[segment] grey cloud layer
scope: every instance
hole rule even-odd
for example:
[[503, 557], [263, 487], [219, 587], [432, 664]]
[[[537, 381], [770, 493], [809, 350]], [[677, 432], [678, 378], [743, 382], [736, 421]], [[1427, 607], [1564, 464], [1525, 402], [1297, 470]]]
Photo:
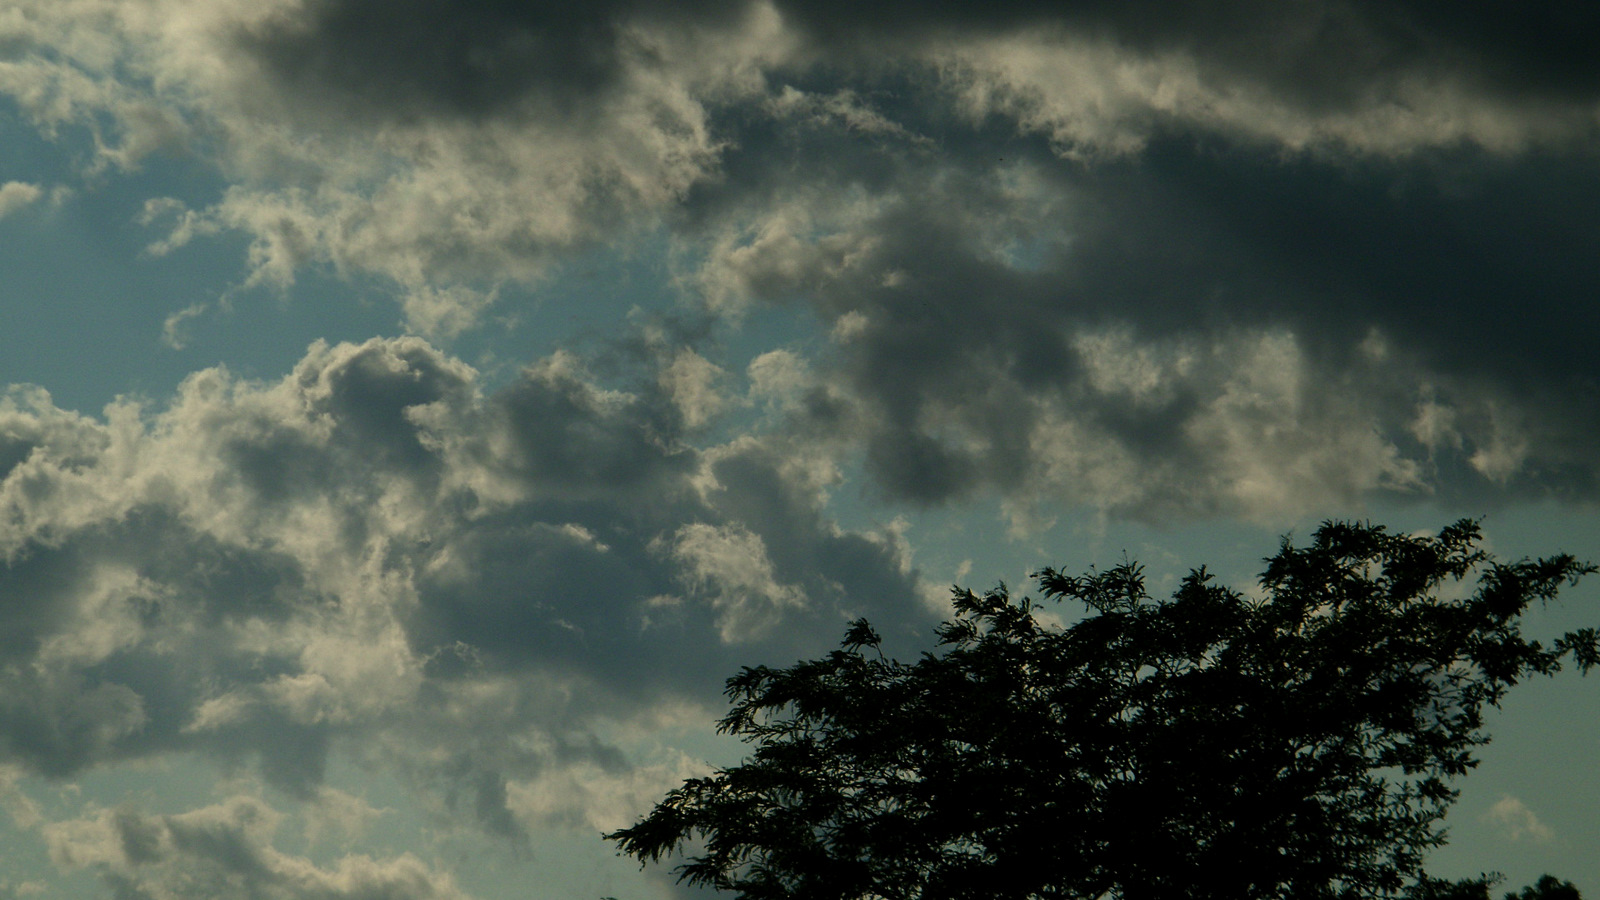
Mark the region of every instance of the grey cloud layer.
[[[793, 304], [813, 311], [833, 335], [832, 347], [812, 363], [789, 408], [800, 434], [862, 444], [876, 483], [895, 497], [933, 503], [994, 489], [1024, 505], [1041, 496], [1155, 518], [1224, 513], [1274, 519], [1354, 506], [1374, 492], [1493, 504], [1515, 496], [1593, 497], [1597, 459], [1592, 449], [1600, 373], [1586, 348], [1600, 277], [1593, 255], [1593, 167], [1582, 153], [1508, 161], [1469, 151], [1396, 162], [1269, 158], [1234, 147], [1163, 142], [1130, 159], [1061, 167], [1039, 141], [1012, 140], [1003, 159], [926, 153], [913, 142], [881, 138], [875, 152], [896, 176], [874, 182], [829, 169], [780, 205], [737, 205], [715, 194], [703, 201], [718, 210], [699, 286], [714, 308], [737, 310], [746, 303]], [[779, 185], [786, 176], [765, 170], [765, 146], [729, 162], [753, 184]]]
[[[1269, 83], [1317, 107], [1359, 103], [1368, 86], [1400, 72], [1461, 72], [1495, 91], [1549, 99], [1594, 98], [1600, 90], [1591, 62], [1600, 40], [1600, 16], [1585, 7], [1553, 2], [1521, 5], [1513, 17], [1489, 6], [1467, 10], [1436, 2], [1323, 2], [1288, 5], [1257, 0], [1219, 3], [1149, 2], [880, 3], [870, 5], [780, 0], [773, 8], [818, 53], [837, 52], [841, 44], [914, 52], [918, 44], [956, 34], [996, 35], [1054, 27], [1111, 41], [1142, 53], [1190, 52], [1218, 74]], [[325, 0], [263, 32], [258, 45], [288, 77], [347, 84], [352, 80], [393, 87], [377, 101], [402, 104], [418, 96], [451, 112], [493, 109], [499, 99], [541, 87], [586, 97], [614, 83], [616, 49], [630, 27], [670, 24], [717, 28], [741, 16], [745, 5], [722, 0], [677, 4], [621, 0], [586, 7], [581, 14], [558, 4], [481, 2], [465, 7], [426, 0], [412, 0], [381, 16], [358, 0]]]
[[816, 483], [756, 440], [699, 450], [683, 441], [679, 408], [647, 383], [638, 393], [596, 386], [569, 355], [550, 358], [495, 395], [480, 395], [473, 371], [415, 338], [313, 348], [291, 375], [277, 383], [245, 383], [218, 369], [194, 374], [168, 407], [152, 412], [116, 405], [103, 423], [56, 409], [41, 392], [15, 391], [0, 409], [6, 468], [0, 487], [0, 592], [8, 597], [0, 656], [0, 761], [57, 778], [116, 761], [191, 750], [258, 771], [270, 784], [304, 799], [319, 794], [329, 754], [341, 748], [453, 795], [489, 829], [512, 833], [545, 817], [601, 815], [577, 799], [554, 804], [539, 779], [570, 786], [567, 769], [585, 765], [621, 793], [653, 791], [620, 749], [597, 737], [601, 724], [653, 720], [674, 703], [699, 710], [729, 670], [752, 652], [801, 654], [829, 644], [850, 603], [871, 603], [886, 622], [923, 622], [919, 586], [891, 536], [843, 532], [821, 516]]
[[[0, 81], [44, 127], [94, 120], [107, 161], [125, 166], [175, 140], [215, 162], [236, 184], [209, 209], [154, 200], [147, 220], [171, 228], [159, 251], [225, 228], [252, 235], [251, 279], [288, 285], [302, 267], [323, 263], [392, 280], [413, 329], [446, 336], [472, 326], [507, 279], [533, 283], [574, 249], [664, 229], [690, 264], [694, 298], [734, 319], [751, 303], [798, 303], [840, 338], [813, 374], [827, 385], [795, 425], [834, 458], [864, 447], [869, 470], [887, 495], [931, 503], [989, 490], [1034, 497], [1040, 480], [1080, 485], [1052, 495], [1154, 517], [1234, 511], [1269, 516], [1352, 502], [1378, 489], [1486, 497], [1505, 488], [1589, 498], [1595, 491], [1596, 370], [1585, 341], [1595, 331], [1597, 171], [1592, 151], [1600, 94], [1586, 63], [1597, 37], [1594, 16], [1562, 3], [1520, 8], [1513, 20], [1426, 3], [917, 5], [612, 2], [577, 13], [544, 4], [407, 2], [399, 13], [352, 0], [234, 5], [165, 0], [145, 16], [109, 0], [25, 7], [5, 23], [24, 52], [0, 69]], [[507, 466], [611, 465], [628, 479], [679, 478], [641, 447], [588, 459], [585, 432]], [[1106, 371], [1133, 366], [1161, 383], [1135, 398], [1107, 387]], [[548, 393], [504, 400], [543, 416], [542, 405], [579, 402]], [[705, 542], [664, 540], [655, 557]]]
[[[1045, 138], [1056, 152], [1090, 160], [1129, 154], [1172, 134], [1216, 135], [1263, 149], [1396, 157], [1465, 145], [1504, 154], [1592, 139], [1600, 95], [1586, 65], [1597, 45], [1594, 17], [1567, 4], [1524, 5], [1506, 19], [1424, 3], [1000, 4], [662, 3], [622, 0], [587, 6], [410, 0], [399, 7], [347, 0], [252, 2], [29, 0], [0, 24], [10, 56], [0, 64], [0, 86], [47, 132], [89, 128], [98, 166], [133, 167], [154, 152], [183, 151], [214, 163], [234, 184], [220, 200], [197, 209], [154, 197], [148, 220], [170, 230], [153, 246], [167, 253], [198, 236], [233, 229], [253, 238], [251, 283], [289, 284], [307, 264], [378, 275], [396, 285], [412, 328], [446, 336], [472, 325], [505, 279], [533, 283], [569, 251], [656, 228], [695, 190], [744, 190], [730, 154], [794, 111], [783, 100], [796, 85], [825, 98], [889, 89], [926, 125], [938, 152], [978, 140], [981, 158], [1004, 148], [980, 137], [985, 120]], [[842, 116], [856, 140], [893, 135], [893, 119]]]
[[[638, 64], [691, 92], [720, 138], [740, 140], [734, 123], [762, 93], [762, 75], [845, 86], [894, 72], [941, 79], [946, 92], [935, 101], [979, 116], [997, 113], [1051, 137], [1063, 151], [1090, 154], [1126, 151], [1164, 132], [1201, 130], [1294, 149], [1320, 146], [1393, 155], [1462, 142], [1508, 151], [1548, 141], [1594, 138], [1600, 86], [1590, 63], [1600, 48], [1600, 16], [1571, 4], [1541, 3], [1506, 14], [1422, 2], [1036, 3], [849, 4], [810, 2], [660, 4], [617, 0], [577, 12], [546, 4], [409, 2], [397, 15], [377, 15], [361, 0], [324, 0], [250, 28], [240, 42], [279, 84], [312, 105], [343, 97], [356, 116], [536, 116], [595, 124], [618, 95], [637, 91]], [[740, 35], [765, 47], [745, 46], [719, 61], [739, 78], [712, 78], [666, 48], [738, 44]]]

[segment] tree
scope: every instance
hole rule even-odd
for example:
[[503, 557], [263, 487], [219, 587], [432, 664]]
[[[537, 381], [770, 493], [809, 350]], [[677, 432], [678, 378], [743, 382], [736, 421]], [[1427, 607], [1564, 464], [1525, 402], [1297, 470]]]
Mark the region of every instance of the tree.
[[[1410, 889], [1408, 900], [1490, 900], [1492, 886], [1498, 878], [1486, 875], [1479, 878], [1453, 882], [1444, 879], [1424, 878]], [[1581, 894], [1572, 883], [1559, 880], [1549, 875], [1543, 875], [1535, 885], [1523, 888], [1520, 892], [1509, 892], [1504, 895], [1504, 900], [1581, 900]]]
[[1561, 881], [1549, 875], [1544, 875], [1533, 887], [1526, 887], [1519, 893], [1508, 893], [1505, 900], [1581, 900], [1578, 890], [1569, 882]]
[[1476, 764], [1472, 751], [1487, 741], [1481, 712], [1527, 675], [1555, 673], [1568, 660], [1587, 673], [1600, 659], [1595, 629], [1568, 633], [1547, 647], [1520, 634], [1520, 616], [1594, 568], [1567, 555], [1501, 564], [1479, 549], [1478, 525], [1462, 520], [1433, 538], [1393, 534], [1378, 526], [1327, 522], [1302, 549], [1285, 540], [1260, 577], [1260, 599], [1218, 586], [1203, 568], [1190, 573], [1169, 601], [1152, 601], [1136, 564], [1074, 577], [1049, 568], [1035, 574], [1046, 598], [1083, 603], [1086, 617], [1062, 627], [1027, 597], [954, 589], [954, 617], [938, 628], [939, 650], [908, 664], [882, 656], [879, 637], [864, 619], [851, 624], [839, 651], [785, 668], [746, 668], [726, 682], [731, 709], [718, 727], [754, 745], [744, 763], [683, 783], [634, 826], [604, 836], [643, 865], [679, 853], [678, 879], [751, 898], [883, 898], [891, 900], [958, 898], [1328, 898], [1487, 895], [1489, 879], [1451, 884], [1423, 873], [1424, 854], [1445, 841], [1439, 823], [1458, 792], [1449, 785]]

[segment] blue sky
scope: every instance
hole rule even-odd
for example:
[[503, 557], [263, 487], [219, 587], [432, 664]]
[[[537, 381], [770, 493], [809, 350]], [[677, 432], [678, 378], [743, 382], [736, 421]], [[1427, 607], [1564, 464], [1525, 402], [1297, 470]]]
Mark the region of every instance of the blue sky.
[[[1156, 593], [1199, 564], [1246, 588], [1282, 533], [1307, 534], [1324, 518], [1368, 518], [1412, 531], [1479, 516], [1495, 553], [1598, 556], [1600, 237], [1600, 21], [1574, 4], [1524, 3], [1513, 17], [1420, 2], [949, 4], [610, 0], [592, 5], [426, 0], [13, 0], [0, 9], [0, 403], [0, 897], [567, 898], [676, 896], [671, 881], [616, 858], [597, 834], [630, 823], [671, 785], [739, 754], [711, 733], [727, 674], [826, 652], [852, 617], [866, 614], [903, 653], [927, 647], [951, 583], [1024, 585], [1031, 569], [1143, 561]], [[1513, 693], [1434, 860], [1442, 875], [1498, 870], [1519, 886], [1548, 871], [1599, 894], [1600, 693], [1573, 675]], [[1540, 634], [1595, 621], [1593, 583], [1532, 620]]]

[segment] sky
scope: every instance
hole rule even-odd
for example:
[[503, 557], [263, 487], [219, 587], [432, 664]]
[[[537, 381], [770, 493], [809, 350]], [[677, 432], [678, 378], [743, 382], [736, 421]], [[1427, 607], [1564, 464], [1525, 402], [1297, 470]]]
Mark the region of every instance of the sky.
[[[688, 897], [665, 872], [618, 858], [598, 834], [630, 824], [681, 779], [738, 761], [744, 747], [713, 733], [727, 675], [825, 653], [864, 614], [902, 657], [930, 648], [952, 584], [1026, 590], [1031, 570], [1141, 562], [1157, 595], [1200, 564], [1247, 591], [1280, 538], [1340, 517], [1422, 532], [1474, 516], [1499, 556], [1600, 555], [1600, 7], [1568, 2], [1455, 4], [1413, 0], [837, 3], [830, 0], [8, 0], [0, 9], [0, 587], [0, 898], [450, 900]], [[1514, 888], [1549, 871], [1600, 897], [1600, 686], [1566, 674], [1510, 694], [1431, 867], [1453, 878], [1500, 870]], [[1529, 632], [1549, 635], [1600, 619], [1594, 581], [1530, 615]]]

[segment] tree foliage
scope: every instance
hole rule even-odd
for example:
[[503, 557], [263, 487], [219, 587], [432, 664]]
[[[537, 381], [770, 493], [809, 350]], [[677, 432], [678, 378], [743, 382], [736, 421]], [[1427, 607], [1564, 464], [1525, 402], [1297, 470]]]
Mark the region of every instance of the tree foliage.
[[[1453, 882], [1448, 880], [1425, 877], [1410, 888], [1407, 900], [1491, 900], [1491, 890], [1498, 877], [1485, 875], [1478, 878]], [[1581, 900], [1581, 895], [1576, 886], [1569, 882], [1560, 880], [1550, 875], [1544, 875], [1534, 885], [1525, 887], [1519, 892], [1508, 892], [1503, 895], [1504, 900]]]
[[1286, 541], [1266, 563], [1257, 598], [1215, 584], [1204, 568], [1191, 572], [1169, 600], [1152, 600], [1136, 564], [1074, 577], [1049, 568], [1036, 575], [1045, 598], [1081, 602], [1087, 615], [1066, 627], [1027, 597], [954, 589], [954, 617], [938, 628], [940, 649], [909, 663], [885, 658], [867, 621], [852, 623], [839, 651], [785, 668], [748, 667], [726, 682], [731, 709], [718, 728], [754, 745], [744, 763], [683, 783], [634, 826], [605, 836], [644, 864], [682, 853], [678, 878], [751, 898], [884, 898], [890, 900], [957, 898], [1322, 898], [1487, 895], [1489, 881], [1445, 883], [1423, 873], [1424, 855], [1444, 841], [1440, 823], [1486, 736], [1482, 714], [1525, 676], [1552, 674], [1569, 661], [1587, 673], [1600, 659], [1595, 629], [1576, 630], [1546, 646], [1521, 634], [1521, 615], [1594, 568], [1566, 555], [1501, 564], [1480, 550], [1477, 524], [1463, 520], [1431, 538], [1393, 534], [1378, 526], [1328, 522], [1304, 548]]

